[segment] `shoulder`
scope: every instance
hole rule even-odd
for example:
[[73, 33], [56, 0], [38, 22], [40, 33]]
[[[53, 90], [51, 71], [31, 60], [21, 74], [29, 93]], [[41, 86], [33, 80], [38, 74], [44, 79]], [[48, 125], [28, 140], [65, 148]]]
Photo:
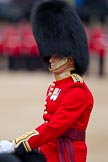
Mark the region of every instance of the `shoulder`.
[[75, 73], [74, 72], [71, 76], [74, 83], [83, 83], [84, 82], [82, 77], [79, 75]]

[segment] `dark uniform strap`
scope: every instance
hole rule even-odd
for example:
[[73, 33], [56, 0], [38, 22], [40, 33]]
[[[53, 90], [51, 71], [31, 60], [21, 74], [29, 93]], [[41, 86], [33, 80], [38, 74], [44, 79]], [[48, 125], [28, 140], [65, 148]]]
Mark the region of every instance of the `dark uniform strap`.
[[58, 140], [58, 144], [59, 160], [61, 162], [65, 162], [65, 157], [64, 153], [65, 147], [67, 152], [69, 162], [74, 162], [74, 150], [73, 141], [85, 141], [85, 131], [81, 130], [74, 129], [70, 129], [64, 133]]

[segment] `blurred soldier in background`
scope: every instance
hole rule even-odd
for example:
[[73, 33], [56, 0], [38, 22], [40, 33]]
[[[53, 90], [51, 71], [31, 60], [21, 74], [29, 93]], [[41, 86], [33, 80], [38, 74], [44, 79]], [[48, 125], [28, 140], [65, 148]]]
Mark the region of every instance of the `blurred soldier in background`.
[[16, 139], [12, 142], [7, 141], [0, 141], [0, 152], [15, 152], [18, 156], [28, 153], [37, 148], [41, 152], [46, 156], [47, 162], [86, 162], [87, 153], [86, 138], [86, 131], [89, 119], [93, 106], [93, 97], [89, 89], [84, 81], [82, 77], [86, 72], [89, 62], [89, 56], [88, 51], [87, 40], [86, 35], [81, 22], [75, 10], [69, 4], [64, 1], [60, 0], [52, 0], [34, 5], [31, 18], [32, 22], [33, 33], [38, 45], [40, 55], [44, 62], [49, 63], [49, 70], [54, 74], [55, 80], [48, 88], [44, 105], [44, 112], [43, 116], [44, 122], [37, 127], [33, 130]]
[[92, 55], [96, 54], [94, 55], [97, 55], [98, 59], [97, 57], [98, 65], [98, 74], [101, 78], [102, 77], [105, 75], [105, 66], [106, 50], [106, 46], [104, 40], [105, 32], [103, 28], [102, 28], [100, 24], [97, 23], [92, 29], [92, 32], [90, 33], [89, 44], [90, 54]]

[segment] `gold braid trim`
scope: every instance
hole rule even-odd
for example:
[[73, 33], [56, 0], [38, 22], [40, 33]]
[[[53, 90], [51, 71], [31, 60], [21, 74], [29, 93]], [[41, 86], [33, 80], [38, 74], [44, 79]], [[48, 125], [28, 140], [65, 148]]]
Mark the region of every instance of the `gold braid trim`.
[[83, 83], [83, 79], [80, 75], [73, 73], [71, 76], [74, 82], [78, 82]]
[[31, 151], [31, 149], [28, 143], [28, 140], [32, 137], [40, 134], [39, 133], [39, 132], [35, 130], [32, 131], [27, 133], [19, 137], [13, 141], [14, 144], [16, 149], [21, 143], [22, 143], [25, 148], [27, 152]]
[[26, 152], [30, 152], [31, 150], [31, 149], [27, 141], [24, 141], [23, 143], [24, 149], [25, 147]]

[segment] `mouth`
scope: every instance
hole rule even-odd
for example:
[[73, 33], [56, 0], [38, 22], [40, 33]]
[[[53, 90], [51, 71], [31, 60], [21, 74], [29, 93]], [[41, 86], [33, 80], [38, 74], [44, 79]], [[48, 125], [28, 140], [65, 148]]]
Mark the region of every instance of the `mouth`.
[[52, 71], [55, 67], [55, 65], [54, 64], [50, 64], [49, 66], [49, 70]]
[[49, 67], [52, 68], [56, 66], [54, 64], [50, 64]]
[[52, 64], [51, 62], [49, 70], [52, 71], [54, 71], [58, 69], [67, 63], [67, 57], [63, 57], [62, 60], [61, 60], [56, 64]]

